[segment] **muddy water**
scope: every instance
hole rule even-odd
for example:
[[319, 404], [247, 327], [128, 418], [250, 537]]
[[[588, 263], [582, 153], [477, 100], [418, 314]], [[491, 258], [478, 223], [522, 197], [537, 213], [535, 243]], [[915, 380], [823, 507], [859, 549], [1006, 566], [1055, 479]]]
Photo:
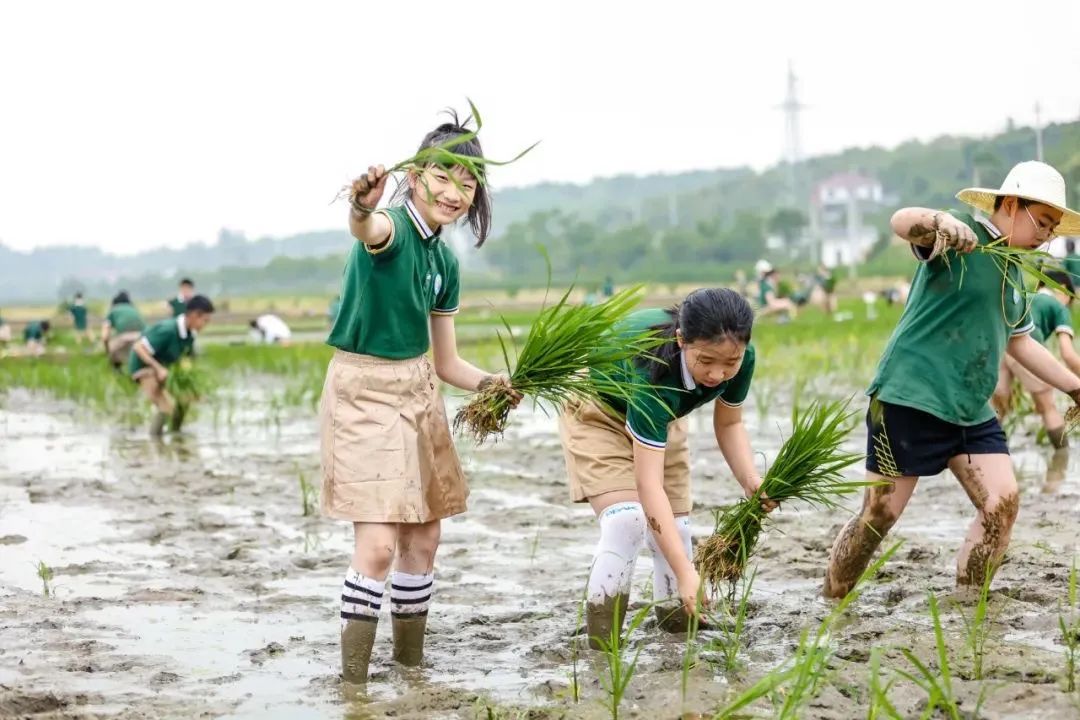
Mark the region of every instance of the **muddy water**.
[[[59, 404], [13, 392], [0, 407], [0, 716], [38, 716], [364, 718], [369, 717], [466, 718], [517, 717], [604, 717], [601, 659], [583, 650], [578, 661], [581, 702], [571, 698], [577, 606], [595, 539], [595, 523], [586, 507], [569, 504], [554, 419], [522, 409], [503, 443], [461, 450], [473, 486], [469, 514], [445, 522], [425, 668], [404, 670], [390, 663], [390, 622], [380, 622], [367, 695], [344, 693], [339, 682], [337, 597], [352, 542], [348, 526], [301, 515], [299, 477], [318, 478], [316, 426], [310, 412], [285, 413], [278, 422], [266, 422], [259, 388], [247, 388], [231, 422], [205, 414], [182, 436], [154, 444], [138, 428], [114, 427]], [[1055, 683], [1062, 664], [1055, 607], [1064, 597], [1068, 560], [1076, 550], [1080, 465], [1020, 439], [1015, 457], [1022, 486], [1020, 519], [992, 601], [994, 623], [986, 663], [989, 692], [981, 718], [1077, 718], [1078, 711]], [[941, 596], [963, 709], [973, 712], [979, 692], [963, 653], [962, 622], [953, 605], [954, 556], [972, 512], [956, 480], [945, 476], [924, 480], [893, 535], [906, 541], [896, 558], [834, 632], [833, 681], [803, 714], [809, 718], [865, 717], [866, 660], [872, 646], [888, 648], [886, 664], [908, 669], [895, 647], [909, 647], [928, 662], [934, 654], [925, 592]], [[634, 638], [644, 650], [623, 704], [624, 717], [663, 718], [712, 710], [740, 687], [791, 654], [801, 628], [822, 618], [831, 607], [818, 597], [828, 545], [847, 515], [784, 508], [761, 545], [742, 675], [728, 678], [704, 661], [691, 671], [685, 702], [680, 687], [683, 642], [657, 630], [651, 618]], [[738, 495], [710, 436], [709, 417], [693, 417], [695, 535], [709, 532], [711, 506], [733, 501]], [[787, 422], [749, 408], [746, 415], [755, 447], [771, 458]], [[891, 695], [901, 714], [918, 716], [924, 700], [911, 685], [900, 684]], [[644, 555], [638, 565], [632, 604], [646, 598], [652, 565]], [[47, 598], [36, 568], [40, 559], [54, 571]]]

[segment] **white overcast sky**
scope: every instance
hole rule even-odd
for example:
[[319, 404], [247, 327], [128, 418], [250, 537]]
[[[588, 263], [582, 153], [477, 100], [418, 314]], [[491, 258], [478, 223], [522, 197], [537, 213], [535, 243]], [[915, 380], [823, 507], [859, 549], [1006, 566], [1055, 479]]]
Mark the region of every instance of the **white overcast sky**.
[[22, 250], [63, 243], [95, 245], [120, 253], [214, 238], [223, 226], [254, 237], [344, 226], [344, 207], [327, 205], [340, 185], [371, 162], [391, 163], [410, 155], [441, 109], [474, 98], [486, 121], [482, 136], [488, 156], [507, 157], [538, 138], [543, 142], [531, 156], [493, 176], [496, 186], [748, 164], [762, 169], [781, 158], [784, 117], [774, 108], [783, 99], [787, 61], [793, 60], [803, 101], [802, 138], [805, 154], [954, 133], [987, 134], [1003, 128], [1007, 116], [1030, 125], [1038, 100], [1048, 121], [1080, 118], [1080, 0], [950, 2], [924, 0], [785, 2], [547, 0], [538, 2], [401, 0], [337, 2], [72, 1], [0, 3], [0, 243]]

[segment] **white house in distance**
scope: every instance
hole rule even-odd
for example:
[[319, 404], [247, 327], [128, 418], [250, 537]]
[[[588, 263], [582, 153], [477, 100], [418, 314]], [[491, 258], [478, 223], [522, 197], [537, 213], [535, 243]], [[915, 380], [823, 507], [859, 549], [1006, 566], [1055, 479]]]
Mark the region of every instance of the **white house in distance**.
[[852, 266], [863, 260], [878, 239], [878, 231], [875, 226], [864, 224], [863, 219], [868, 212], [881, 208], [887, 202], [882, 185], [877, 179], [852, 172], [833, 174], [819, 183], [814, 188], [811, 197], [809, 223], [810, 236], [817, 246], [821, 262], [830, 268], [842, 265]]

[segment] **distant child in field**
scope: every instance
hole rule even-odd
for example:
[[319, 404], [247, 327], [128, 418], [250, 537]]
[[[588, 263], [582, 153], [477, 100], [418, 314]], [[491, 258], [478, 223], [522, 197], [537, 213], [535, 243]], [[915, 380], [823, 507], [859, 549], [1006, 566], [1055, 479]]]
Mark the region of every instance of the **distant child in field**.
[[185, 312], [186, 304], [195, 294], [195, 285], [192, 279], [184, 277], [179, 284], [178, 295], [174, 298], [169, 299], [167, 303], [173, 317], [177, 317], [181, 315]]
[[261, 343], [269, 344], [288, 345], [291, 341], [291, 331], [287, 324], [278, 316], [271, 314], [264, 314], [250, 321], [249, 325], [253, 336]]
[[[632, 314], [624, 329], [635, 334], [653, 328], [667, 341], [658, 348], [625, 364], [622, 372], [638, 386], [633, 404], [614, 397], [604, 398], [607, 409], [591, 402], [570, 402], [559, 417], [560, 433], [574, 502], [589, 502], [598, 519], [600, 533], [587, 584], [586, 624], [591, 645], [609, 637], [614, 622], [620, 627], [627, 607], [635, 563], [643, 545], [648, 545], [653, 557], [653, 597], [661, 626], [672, 632], [686, 631], [688, 618], [696, 613], [701, 581], [692, 561], [690, 518], [692, 506], [689, 452], [685, 416], [712, 401], [715, 438], [731, 472], [747, 497], [753, 496], [761, 483], [740, 409], [750, 389], [755, 363], [755, 350], [750, 341], [754, 314], [748, 302], [733, 289], [697, 289], [671, 310], [641, 310]], [[766, 499], [764, 503], [769, 511], [774, 505]]]
[[1065, 181], [1055, 169], [1041, 162], [1022, 162], [1011, 170], [998, 190], [974, 188], [961, 191], [956, 198], [988, 215], [988, 219], [977, 219], [967, 212], [947, 212], [915, 207], [900, 209], [891, 218], [892, 231], [909, 242], [919, 262], [908, 302], [882, 357], [869, 392], [866, 479], [879, 484], [866, 488], [861, 512], [851, 518], [834, 541], [824, 583], [824, 596], [840, 599], [851, 590], [880, 543], [907, 506], [919, 479], [951, 470], [977, 511], [956, 561], [956, 585], [978, 587], [995, 572], [1006, 551], [1019, 507], [1019, 493], [1005, 435], [989, 403], [1005, 353], [1037, 378], [1080, 402], [1080, 378], [1062, 366], [1032, 334], [1034, 325], [1020, 270], [988, 253], [974, 251], [1002, 239], [1011, 247], [1032, 249], [1051, 239], [1056, 232], [1080, 233], [1080, 214], [1066, 208]]
[[[1072, 277], [1064, 271], [1049, 271], [1047, 277], [1065, 288], [1067, 292], [1050, 288], [1040, 281], [1038, 291], [1030, 300], [1030, 315], [1033, 326], [1030, 337], [1048, 347], [1052, 338], [1057, 337], [1061, 358], [1067, 368], [1075, 374], [1080, 375], [1080, 358], [1073, 345], [1074, 333], [1070, 309], [1074, 291]], [[1003, 420], [1010, 408], [1012, 398], [1013, 378], [1019, 380], [1022, 386], [1032, 397], [1036, 410], [1040, 415], [1052, 446], [1057, 449], [1067, 446], [1065, 421], [1054, 402], [1053, 389], [1024, 368], [1016, 359], [1007, 354], [1002, 359], [997, 385], [992, 400], [999, 422]]]
[[[344, 680], [351, 683], [365, 683], [376, 629], [389, 575], [394, 660], [406, 666], [421, 664], [427, 616], [432, 597], [434, 560], [440, 537], [442, 519], [465, 512], [468, 488], [451, 436], [437, 380], [471, 392], [495, 383], [509, 384], [508, 377], [488, 374], [459, 357], [453, 316], [458, 312], [460, 284], [458, 261], [441, 236], [442, 228], [466, 217], [480, 245], [487, 237], [491, 221], [490, 197], [484, 181], [460, 166], [431, 165], [409, 171], [386, 209], [377, 209], [389, 176], [382, 166], [373, 166], [350, 186], [349, 228], [356, 239], [348, 259], [342, 283], [342, 307], [327, 341], [337, 349], [328, 367], [320, 407], [323, 484], [321, 500], [324, 515], [353, 523], [355, 547], [341, 590], [341, 643]], [[455, 117], [423, 138], [421, 149], [449, 142], [468, 132]], [[452, 150], [459, 155], [482, 157], [480, 142], [474, 137], [456, 144]], [[425, 353], [433, 348], [434, 368]]]
[[758, 274], [758, 291], [757, 300], [759, 309], [757, 313], [758, 318], [774, 315], [783, 315], [792, 320], [797, 316], [798, 310], [796, 303], [789, 298], [779, 296], [778, 289], [779, 273], [771, 264], [761, 259], [756, 266]]
[[145, 327], [145, 323], [137, 309], [133, 305], [127, 292], [122, 290], [113, 298], [110, 309], [102, 326], [102, 335], [104, 348], [111, 364], [117, 370], [122, 369], [129, 358], [133, 347], [140, 338]]
[[148, 328], [135, 344], [130, 355], [128, 369], [131, 376], [156, 409], [150, 428], [152, 435], [159, 436], [163, 433], [166, 421], [173, 420], [174, 430], [179, 424], [174, 417], [178, 405], [165, 389], [170, 367], [185, 357], [193, 354], [196, 334], [208, 324], [214, 311], [213, 303], [205, 296], [195, 295], [187, 300], [185, 312], [177, 317], [161, 321]]
[[1080, 285], [1080, 254], [1077, 253], [1076, 243], [1075, 239], [1070, 237], [1066, 239], [1065, 243], [1066, 249], [1066, 254], [1062, 261], [1062, 266], [1065, 272], [1070, 275], [1074, 286]]
[[88, 328], [88, 313], [83, 296], [81, 292], [76, 292], [73, 302], [65, 304], [65, 309], [71, 314], [73, 322], [74, 334], [76, 339], [80, 344], [85, 341], [93, 341], [92, 334]]
[[51, 328], [50, 321], [46, 320], [40, 321], [30, 321], [24, 328], [23, 333], [23, 337], [27, 350], [28, 354], [39, 356], [43, 355], [45, 351], [45, 344]]

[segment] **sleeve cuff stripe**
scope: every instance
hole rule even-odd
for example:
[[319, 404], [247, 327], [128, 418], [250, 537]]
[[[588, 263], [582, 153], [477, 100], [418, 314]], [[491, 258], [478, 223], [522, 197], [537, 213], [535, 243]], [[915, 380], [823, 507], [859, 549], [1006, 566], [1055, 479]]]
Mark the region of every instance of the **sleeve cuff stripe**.
[[635, 431], [627, 421], [625, 426], [627, 430], [635, 440], [647, 448], [657, 450], [664, 450], [666, 446], [666, 443], [653, 440], [645, 437]]
[[1030, 322], [1022, 327], [1014, 330], [1011, 332], [1011, 336], [1018, 336], [1026, 334], [1030, 334], [1034, 328], [1034, 324]]
[[724, 405], [730, 407], [742, 407], [744, 400], [736, 403], [730, 402], [719, 396], [716, 400], [720, 402]]
[[1055, 333], [1063, 333], [1067, 334], [1071, 336], [1074, 335], [1074, 331], [1072, 327], [1068, 325], [1058, 325], [1054, 330]]

